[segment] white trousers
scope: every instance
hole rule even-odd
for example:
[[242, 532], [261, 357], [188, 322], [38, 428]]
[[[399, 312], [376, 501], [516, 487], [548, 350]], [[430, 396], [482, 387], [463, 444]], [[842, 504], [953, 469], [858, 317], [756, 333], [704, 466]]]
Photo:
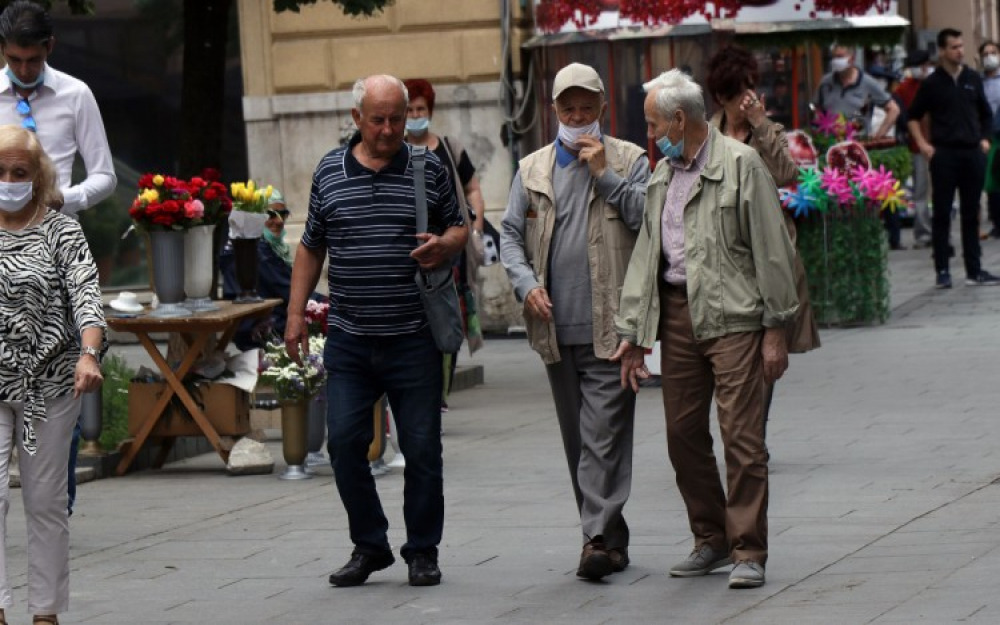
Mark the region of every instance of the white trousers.
[[[27, 528], [28, 588], [28, 607], [31, 614], [62, 614], [69, 609], [69, 531], [67, 506], [68, 461], [73, 429], [80, 413], [81, 400], [68, 396], [44, 399], [47, 421], [34, 423], [38, 447], [34, 457], [19, 449], [21, 488]], [[6, 551], [7, 542], [6, 521], [10, 501], [9, 472], [11, 453], [15, 444], [21, 446], [23, 404], [19, 402], [0, 402], [0, 608], [7, 609], [12, 606], [11, 585], [7, 574]]]

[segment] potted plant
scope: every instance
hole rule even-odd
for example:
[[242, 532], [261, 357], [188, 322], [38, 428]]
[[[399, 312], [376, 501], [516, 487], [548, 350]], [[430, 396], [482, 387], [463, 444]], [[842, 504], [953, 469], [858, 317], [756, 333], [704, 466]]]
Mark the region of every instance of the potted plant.
[[149, 235], [153, 274], [154, 289], [160, 304], [150, 315], [157, 317], [174, 317], [187, 316], [190, 312], [180, 304], [184, 297], [184, 232], [191, 223], [203, 215], [203, 207], [200, 202], [193, 201], [187, 181], [173, 177], [147, 173], [140, 177], [138, 182], [139, 192], [128, 213], [137, 229]]
[[309, 340], [309, 355], [302, 355], [302, 365], [291, 360], [283, 343], [269, 343], [264, 349], [259, 368], [259, 379], [272, 387], [281, 405], [282, 413], [282, 442], [283, 454], [288, 467], [280, 479], [305, 479], [311, 476], [304, 470], [304, 462], [307, 452], [307, 421], [309, 401], [322, 389], [326, 376], [322, 358], [326, 338], [312, 335]]
[[262, 300], [256, 293], [257, 269], [257, 244], [263, 232], [267, 218], [266, 210], [273, 188], [269, 185], [261, 190], [252, 179], [245, 183], [239, 182], [231, 184], [232, 201], [232, 211], [229, 216], [230, 235], [233, 245], [237, 277], [242, 293], [235, 299], [237, 303], [257, 302]]

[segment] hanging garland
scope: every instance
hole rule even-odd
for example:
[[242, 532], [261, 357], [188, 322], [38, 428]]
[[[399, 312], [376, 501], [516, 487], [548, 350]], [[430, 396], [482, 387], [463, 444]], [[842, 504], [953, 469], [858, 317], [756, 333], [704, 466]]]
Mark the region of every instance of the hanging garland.
[[[601, 12], [617, 8], [622, 18], [648, 26], [667, 24], [674, 25], [689, 17], [700, 14], [708, 21], [718, 18], [734, 19], [744, 6], [759, 6], [770, 2], [758, 0], [618, 0], [539, 0], [535, 13], [536, 24], [544, 32], [557, 32], [570, 21], [578, 28], [585, 28], [596, 23]], [[817, 11], [828, 11], [837, 16], [863, 15], [873, 9], [880, 13], [889, 12], [891, 0], [814, 0], [814, 10], [809, 12], [810, 17], [815, 17]], [[803, 2], [795, 5], [797, 12], [805, 9]]]

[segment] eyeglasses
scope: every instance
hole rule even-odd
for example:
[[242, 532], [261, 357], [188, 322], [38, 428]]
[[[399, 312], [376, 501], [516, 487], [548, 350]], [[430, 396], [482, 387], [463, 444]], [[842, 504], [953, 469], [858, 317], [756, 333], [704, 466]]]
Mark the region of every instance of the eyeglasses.
[[16, 111], [23, 116], [20, 126], [33, 132], [37, 132], [37, 125], [35, 120], [32, 115], [30, 103], [26, 98], [18, 98], [18, 101], [16, 105]]
[[268, 210], [267, 213], [270, 218], [280, 217], [283, 221], [287, 219], [290, 214], [290, 211], [286, 209], [279, 210]]

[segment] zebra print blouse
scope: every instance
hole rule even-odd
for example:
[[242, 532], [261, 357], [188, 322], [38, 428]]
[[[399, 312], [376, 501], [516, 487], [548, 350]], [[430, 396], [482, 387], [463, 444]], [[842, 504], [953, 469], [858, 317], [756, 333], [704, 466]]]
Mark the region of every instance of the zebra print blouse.
[[32, 421], [45, 419], [44, 399], [73, 393], [75, 369], [79, 356], [79, 334], [87, 327], [106, 327], [96, 266], [80, 226], [74, 219], [50, 211], [38, 225], [17, 231], [0, 230], [0, 402], [24, 402], [22, 448], [31, 456], [38, 450]]

